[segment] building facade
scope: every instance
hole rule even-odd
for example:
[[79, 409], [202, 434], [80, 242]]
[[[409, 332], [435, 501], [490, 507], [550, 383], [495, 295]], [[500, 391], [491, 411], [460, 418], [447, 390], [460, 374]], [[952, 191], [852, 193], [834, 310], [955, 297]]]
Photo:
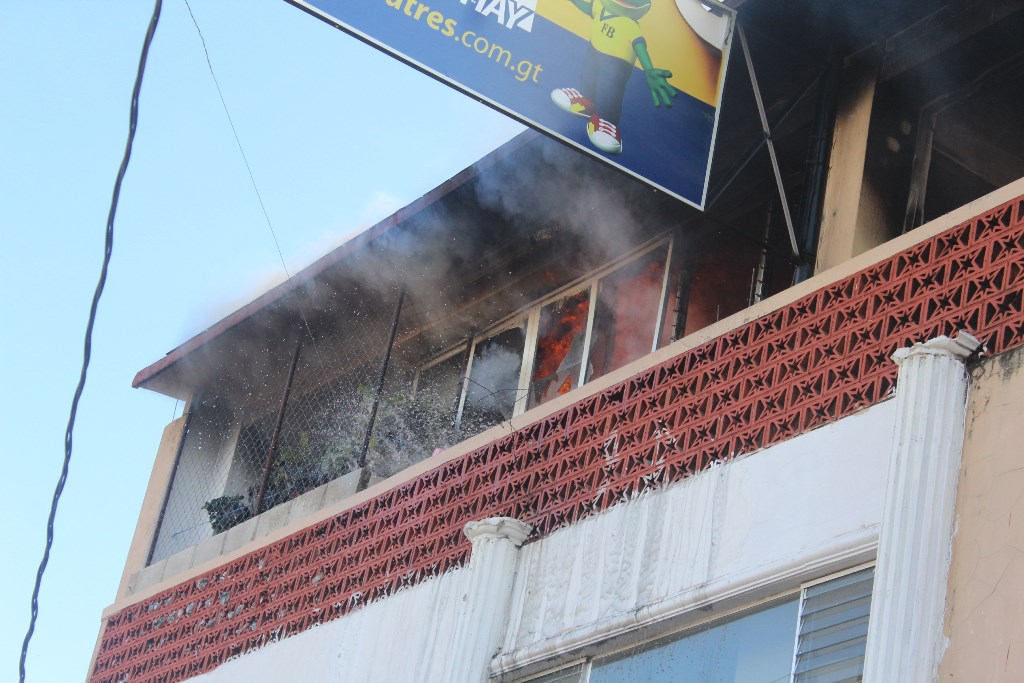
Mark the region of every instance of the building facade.
[[[1024, 153], [1018, 117], [1024, 60], [1013, 38], [1024, 19], [1017, 2], [867, 3], [861, 14], [844, 13], [841, 3], [739, 3], [773, 130], [759, 139], [757, 116], [742, 117], [742, 61], [732, 64], [715, 170], [721, 203], [703, 216], [540, 139], [526, 134], [140, 372], [135, 384], [189, 401], [186, 413], [165, 430], [118, 596], [103, 616], [91, 681], [731, 681], [1016, 681], [1024, 677], [1022, 475], [1017, 415], [1024, 390]], [[759, 172], [749, 161], [767, 138], [776, 148], [779, 173]], [[784, 220], [778, 202], [791, 202], [796, 221]]]

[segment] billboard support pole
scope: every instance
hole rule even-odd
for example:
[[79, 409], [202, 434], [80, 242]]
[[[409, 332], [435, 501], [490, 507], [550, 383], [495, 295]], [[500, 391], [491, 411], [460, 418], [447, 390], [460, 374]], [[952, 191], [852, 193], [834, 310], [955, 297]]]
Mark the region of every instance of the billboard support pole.
[[736, 29], [739, 37], [760, 119], [776, 182], [781, 205], [790, 240], [793, 256], [799, 260], [801, 255], [797, 242], [794, 226], [785, 192], [774, 144], [756, 77], [748, 45], [742, 25], [737, 22]]
[[[764, 136], [755, 141], [729, 169], [726, 173], [724, 179], [709, 191], [709, 197], [705, 206], [706, 210], [710, 209], [721, 197], [724, 193], [761, 150], [765, 145], [767, 141]], [[822, 79], [826, 72], [812, 79], [799, 95], [791, 100], [782, 113], [777, 116], [771, 127], [776, 129], [784, 123], [797, 107]]]

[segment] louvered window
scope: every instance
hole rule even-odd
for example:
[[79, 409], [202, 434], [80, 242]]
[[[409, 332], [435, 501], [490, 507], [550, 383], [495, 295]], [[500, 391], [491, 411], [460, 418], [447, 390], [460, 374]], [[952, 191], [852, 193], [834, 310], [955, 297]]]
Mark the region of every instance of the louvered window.
[[519, 679], [518, 683], [646, 683], [665, 681], [698, 681], [702, 683], [854, 683], [861, 681], [874, 569], [866, 568], [805, 586], [800, 593], [676, 634], [614, 652], [606, 652], [581, 662], [527, 679]]
[[804, 589], [800, 621], [800, 626], [793, 678], [793, 683], [844, 683], [861, 681], [873, 579], [873, 569], [869, 567]]

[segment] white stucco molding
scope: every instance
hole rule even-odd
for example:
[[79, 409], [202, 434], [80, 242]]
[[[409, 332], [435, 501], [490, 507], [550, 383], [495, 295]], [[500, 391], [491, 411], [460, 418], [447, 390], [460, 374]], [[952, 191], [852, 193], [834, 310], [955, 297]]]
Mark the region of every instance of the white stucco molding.
[[451, 639], [448, 662], [443, 679], [447, 683], [485, 683], [488, 679], [488, 665], [500, 645], [505, 631], [518, 562], [518, 550], [532, 531], [531, 526], [513, 518], [497, 517], [467, 523], [463, 531], [472, 543], [468, 585]]
[[899, 366], [896, 395], [896, 418], [881, 527], [866, 650], [864, 681], [868, 683], [930, 683], [937, 680], [938, 666], [945, 648], [943, 622], [953, 529], [957, 483], [963, 445], [968, 379], [965, 360], [982, 346], [977, 339], [963, 331], [953, 339], [943, 336], [898, 351], [891, 357]]

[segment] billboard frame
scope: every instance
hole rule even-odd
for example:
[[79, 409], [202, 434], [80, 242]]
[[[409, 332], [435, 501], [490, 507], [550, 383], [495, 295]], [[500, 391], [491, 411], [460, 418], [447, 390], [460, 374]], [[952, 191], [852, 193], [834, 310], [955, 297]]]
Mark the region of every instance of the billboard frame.
[[558, 142], [676, 199], [700, 211], [705, 211], [720, 119], [720, 111], [733, 44], [738, 32], [738, 11], [720, 0], [701, 0], [701, 5], [714, 4], [714, 9], [729, 17], [730, 24], [722, 49], [722, 57], [717, 87], [715, 91], [716, 105], [700, 202], [695, 202], [625, 166], [582, 145], [473, 89], [467, 85], [449, 77], [395, 48], [344, 22], [304, 0], [283, 0], [288, 4], [297, 8], [392, 58], [500, 113]]

